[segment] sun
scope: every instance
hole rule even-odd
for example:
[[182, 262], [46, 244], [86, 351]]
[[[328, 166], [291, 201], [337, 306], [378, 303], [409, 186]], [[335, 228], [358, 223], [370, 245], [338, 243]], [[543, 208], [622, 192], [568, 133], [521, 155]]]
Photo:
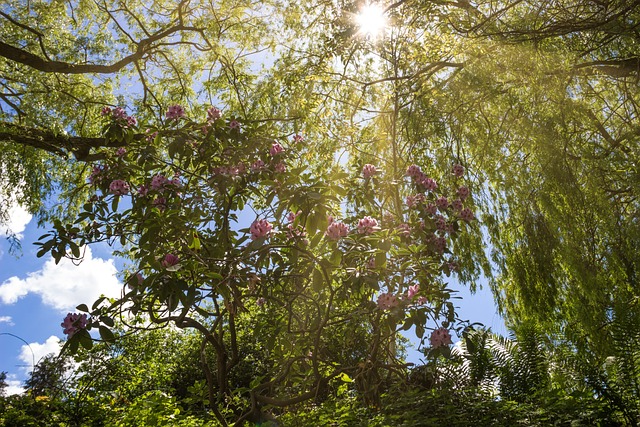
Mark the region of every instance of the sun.
[[359, 27], [359, 33], [367, 37], [374, 39], [382, 35], [387, 25], [387, 19], [385, 15], [385, 11], [380, 5], [367, 3], [362, 6], [354, 19]]

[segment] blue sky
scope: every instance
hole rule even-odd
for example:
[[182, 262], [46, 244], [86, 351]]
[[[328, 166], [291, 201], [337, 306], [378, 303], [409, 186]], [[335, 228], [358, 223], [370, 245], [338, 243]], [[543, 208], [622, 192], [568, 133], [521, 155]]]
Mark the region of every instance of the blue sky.
[[[59, 350], [59, 341], [64, 338], [60, 324], [64, 316], [82, 302], [90, 304], [101, 295], [119, 296], [123, 284], [117, 279], [117, 268], [121, 266], [112, 258], [108, 245], [97, 245], [87, 249], [84, 260], [79, 266], [64, 258], [57, 266], [49, 256], [36, 258], [37, 247], [32, 244], [48, 230], [39, 228], [29, 214], [16, 205], [11, 211], [9, 224], [0, 224], [0, 350], [0, 371], [8, 371], [9, 393], [20, 392], [22, 384], [31, 370], [33, 358], [37, 361], [45, 355]], [[472, 296], [466, 288], [453, 283], [452, 287], [459, 290], [460, 299], [454, 300], [459, 317], [483, 324], [498, 333], [507, 334], [502, 318], [497, 314], [493, 299], [487, 286]], [[9, 244], [5, 237], [8, 228], [21, 237], [22, 251], [17, 257], [9, 253]], [[418, 363], [421, 355], [415, 351], [410, 354], [409, 361]], [[407, 336], [411, 337], [411, 330]]]

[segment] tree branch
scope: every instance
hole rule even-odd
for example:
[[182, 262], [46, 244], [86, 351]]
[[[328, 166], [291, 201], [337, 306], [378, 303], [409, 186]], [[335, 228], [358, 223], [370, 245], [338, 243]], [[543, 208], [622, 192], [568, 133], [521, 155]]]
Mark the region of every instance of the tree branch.
[[199, 28], [176, 25], [140, 41], [136, 45], [136, 51], [112, 64], [76, 64], [58, 61], [46, 60], [35, 54], [0, 41], [0, 56], [10, 60], [30, 67], [40, 71], [47, 72], [69, 74], [85, 74], [89, 73], [104, 74], [110, 74], [118, 71], [131, 63], [141, 59], [153, 48], [152, 44], [175, 33], [182, 31], [190, 31], [201, 32]]

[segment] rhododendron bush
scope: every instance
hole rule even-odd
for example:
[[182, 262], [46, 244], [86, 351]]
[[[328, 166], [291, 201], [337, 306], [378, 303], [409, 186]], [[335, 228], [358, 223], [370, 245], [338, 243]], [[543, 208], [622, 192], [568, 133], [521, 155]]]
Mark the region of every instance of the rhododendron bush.
[[[102, 340], [115, 340], [111, 330], [115, 316], [126, 322], [137, 315], [154, 324], [197, 329], [202, 335], [204, 348], [212, 349], [213, 359], [203, 354], [210, 406], [220, 421], [247, 419], [262, 405], [284, 406], [312, 398], [334, 380], [352, 381], [365, 394], [376, 388], [384, 376], [397, 374], [405, 365], [397, 357], [395, 344], [400, 330], [414, 330], [420, 340], [435, 351], [447, 352], [456, 319], [450, 291], [441, 279], [456, 268], [455, 241], [473, 219], [468, 188], [463, 185], [464, 168], [451, 161], [441, 183], [426, 175], [419, 165], [410, 165], [405, 176], [395, 180], [371, 163], [351, 172], [339, 164], [322, 169], [309, 166], [306, 159], [313, 155], [300, 134], [285, 135], [275, 126], [228, 117], [213, 106], [198, 120], [190, 118], [183, 107], [170, 106], [162, 124], [143, 126], [121, 109], [103, 109], [104, 131], [108, 138], [129, 141], [125, 149], [105, 150], [103, 160], [93, 166], [88, 183], [95, 191], [74, 224], [56, 223], [53, 231], [42, 238], [40, 255], [49, 252], [59, 261], [63, 257], [81, 258], [84, 245], [99, 242], [111, 243], [132, 259], [121, 298], [114, 300], [100, 299], [91, 306], [79, 306], [82, 316], [69, 314], [64, 323], [68, 348], [90, 347], [96, 328]], [[267, 349], [273, 364], [271, 371], [253, 381], [251, 387], [235, 388], [228, 378], [243, 356], [238, 350], [237, 329], [248, 326]], [[385, 205], [381, 183], [386, 181], [406, 202], [399, 209]], [[244, 407], [233, 398], [245, 398]], [[361, 193], [356, 200], [347, 194]]]

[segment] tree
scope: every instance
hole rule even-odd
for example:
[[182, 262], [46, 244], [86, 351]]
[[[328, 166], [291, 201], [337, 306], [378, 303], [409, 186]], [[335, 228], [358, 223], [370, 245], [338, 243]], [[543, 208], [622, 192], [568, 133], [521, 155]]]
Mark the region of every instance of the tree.
[[[389, 213], [397, 224], [436, 221], [423, 210], [407, 210], [406, 197], [424, 193], [409, 185], [404, 176], [410, 164], [421, 165], [422, 173], [440, 183], [453, 183], [450, 171], [454, 164], [465, 165], [465, 187], [473, 190], [466, 207], [481, 209], [481, 229], [472, 225], [454, 241], [457, 258], [428, 271], [431, 279], [457, 265], [459, 277], [473, 288], [481, 273], [488, 277], [501, 310], [514, 324], [535, 319], [553, 336], [568, 340], [581, 352], [605, 359], [622, 313], [635, 312], [637, 257], [637, 91], [636, 4], [617, 0], [593, 2], [423, 2], [395, 1], [384, 10], [390, 26], [383, 38], [364, 37], [353, 18], [360, 5], [356, 2], [262, 2], [257, 8], [248, 2], [223, 2], [217, 7], [189, 1], [168, 5], [157, 1], [145, 12], [141, 3], [96, 4], [72, 3], [47, 9], [42, 1], [3, 10], [3, 44], [0, 48], [4, 120], [0, 135], [7, 149], [0, 151], [9, 190], [47, 219], [42, 201], [58, 178], [83, 219], [99, 218], [95, 236], [136, 240], [140, 234], [126, 221], [148, 222], [136, 206], [124, 214], [104, 203], [119, 200], [108, 186], [117, 179], [139, 186], [145, 182], [140, 168], [124, 179], [98, 168], [100, 194], [90, 209], [81, 207], [95, 188], [83, 182], [95, 165], [124, 173], [136, 155], [146, 173], [193, 172], [201, 160], [183, 142], [210, 139], [197, 131], [196, 118], [209, 103], [223, 107], [227, 126], [235, 119], [250, 142], [266, 152], [273, 137], [286, 146], [295, 134], [304, 133], [307, 142], [295, 155], [310, 167], [300, 180], [289, 175], [278, 188], [277, 175], [246, 181], [253, 186], [245, 190], [222, 171], [201, 187], [217, 194], [214, 209], [222, 231], [203, 236], [191, 223], [174, 222], [198, 233], [186, 236], [175, 230], [163, 239], [209, 252], [226, 286], [226, 256], [216, 244], [231, 250], [240, 235], [221, 219], [232, 218], [251, 195], [251, 206], [280, 225], [308, 233], [313, 254], [287, 252], [291, 239], [270, 253], [253, 247], [238, 256], [258, 256], [242, 267], [256, 274], [279, 263], [290, 265], [256, 289], [290, 283], [295, 273], [319, 283], [345, 283], [333, 277], [337, 265], [350, 267], [366, 278], [355, 250], [382, 258], [387, 244], [405, 244], [399, 234], [385, 235], [375, 248], [356, 240], [348, 257], [323, 258], [323, 243], [324, 214], [341, 212], [339, 204], [345, 205], [345, 225], [367, 215]], [[92, 239], [84, 226], [56, 222], [53, 243], [42, 247], [60, 257]], [[146, 135], [134, 125], [100, 123], [99, 110], [103, 104], [129, 106], [124, 113], [159, 131], [156, 145], [145, 153]], [[238, 166], [222, 162], [224, 156], [239, 162], [255, 155], [237, 146], [240, 141], [218, 122], [214, 138], [223, 156], [207, 147], [216, 167]], [[346, 318], [344, 335], [358, 337], [373, 330], [382, 342], [392, 337], [371, 322], [353, 325]], [[273, 59], [260, 74], [244, 54], [276, 46]], [[317, 310], [324, 295], [319, 292], [275, 316]], [[132, 256], [148, 260], [159, 293], [162, 262], [143, 250]], [[186, 105], [191, 122], [167, 118], [167, 106]], [[224, 331], [236, 306], [213, 308]], [[141, 90], [130, 97], [113, 88], [126, 81], [137, 81]], [[380, 171], [365, 184], [354, 176], [368, 164]], [[386, 260], [390, 279], [394, 268], [404, 284], [403, 265]], [[296, 210], [290, 224], [281, 217], [290, 206]], [[361, 384], [384, 383], [375, 372]], [[414, 314], [411, 324], [425, 324], [422, 314]], [[182, 186], [202, 177], [184, 178], [178, 178]], [[110, 46], [124, 48], [125, 54], [116, 56]], [[120, 160], [113, 154], [118, 147], [126, 150]], [[166, 255], [182, 256], [166, 245]], [[225, 364], [222, 350], [214, 363]], [[170, 188], [171, 197], [178, 199], [178, 188]], [[396, 253], [407, 262], [410, 254]], [[396, 354], [390, 344], [387, 357]], [[341, 170], [346, 163], [350, 177]]]
[[6, 389], [8, 386], [7, 381], [6, 383], [7, 373], [5, 372], [0, 372], [0, 397], [5, 395]]

